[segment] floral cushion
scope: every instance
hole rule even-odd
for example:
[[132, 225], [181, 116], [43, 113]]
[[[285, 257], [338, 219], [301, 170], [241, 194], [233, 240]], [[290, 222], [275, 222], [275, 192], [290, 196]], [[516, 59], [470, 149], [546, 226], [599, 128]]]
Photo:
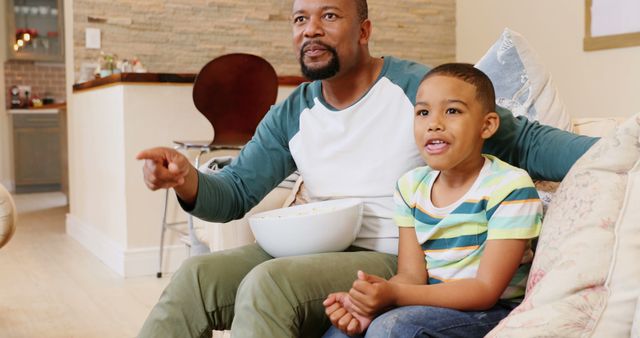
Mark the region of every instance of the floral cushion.
[[636, 301], [640, 295], [640, 265], [636, 262], [640, 254], [640, 207], [640, 148], [640, 113], [622, 124], [610, 135], [597, 142], [572, 168], [560, 185], [545, 217], [527, 287], [527, 294], [523, 302], [488, 335], [494, 337], [533, 337], [546, 336], [569, 337], [590, 336], [629, 337]]
[[[629, 336], [629, 329], [640, 293], [640, 251], [640, 161], [637, 161], [628, 174], [624, 202], [617, 219], [615, 220], [616, 241], [613, 251], [613, 261], [605, 284], [609, 292], [606, 305], [593, 334], [594, 337], [608, 337]], [[636, 135], [636, 148], [640, 148], [640, 141]], [[636, 150], [636, 154], [631, 155], [637, 156], [640, 151]], [[640, 338], [640, 334], [632, 337]], [[619, 170], [615, 167], [611, 170]]]
[[[602, 137], [611, 133], [619, 123], [623, 122], [625, 118], [615, 117], [610, 118], [578, 118], [572, 119], [573, 123], [573, 132], [583, 135], [595, 137]], [[548, 208], [559, 185], [559, 182], [543, 181], [534, 181], [537, 192], [538, 192], [543, 206], [543, 214], [546, 215]]]
[[477, 63], [476, 67], [486, 73], [493, 82], [496, 93], [496, 103], [500, 106], [508, 109], [516, 116], [524, 115], [530, 120], [534, 120], [547, 125], [566, 130], [571, 130], [572, 126], [569, 114], [565, 110], [551, 76], [546, 70], [529, 44], [520, 34], [505, 27], [501, 36], [498, 40]]

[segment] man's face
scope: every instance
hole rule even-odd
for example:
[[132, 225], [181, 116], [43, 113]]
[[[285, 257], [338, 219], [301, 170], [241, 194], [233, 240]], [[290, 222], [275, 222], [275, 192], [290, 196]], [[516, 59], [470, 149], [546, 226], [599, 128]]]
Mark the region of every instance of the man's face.
[[330, 78], [337, 74], [342, 69], [348, 69], [357, 61], [356, 57], [361, 39], [361, 30], [355, 1], [351, 0], [295, 0], [293, 7], [292, 21], [293, 31], [293, 43], [298, 55], [303, 75], [312, 80], [318, 80]]

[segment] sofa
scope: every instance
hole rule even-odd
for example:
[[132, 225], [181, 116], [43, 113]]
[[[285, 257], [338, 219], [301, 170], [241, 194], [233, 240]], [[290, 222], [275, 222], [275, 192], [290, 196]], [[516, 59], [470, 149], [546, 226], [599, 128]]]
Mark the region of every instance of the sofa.
[[[572, 118], [565, 108], [551, 76], [540, 62], [535, 52], [523, 36], [507, 28], [475, 65], [490, 77], [496, 90], [496, 103], [517, 115], [562, 129], [585, 135], [602, 137], [572, 168], [562, 182], [535, 182], [543, 201], [545, 214], [524, 301], [487, 336], [494, 337], [640, 337], [640, 264], [636, 263], [640, 256], [640, 114], [623, 118]], [[246, 218], [228, 223], [207, 225], [209, 241], [214, 243], [212, 250], [226, 249], [253, 242]], [[305, 199], [304, 191], [298, 183], [291, 191], [275, 191], [248, 214], [276, 206], [287, 206], [296, 200]]]
[[625, 119], [580, 119], [574, 121], [575, 132], [602, 137], [571, 169], [561, 183], [555, 184], [537, 183], [542, 196], [546, 195], [547, 206], [524, 301], [487, 336], [496, 337], [640, 337], [640, 265], [636, 261], [640, 254], [640, 185], [640, 113]]
[[[526, 300], [490, 333], [489, 337], [640, 337], [640, 265], [635, 262], [640, 256], [640, 202], [640, 114], [627, 118], [572, 118], [572, 129], [575, 133], [603, 138], [577, 162], [562, 182], [535, 182], [545, 205], [545, 216], [528, 285]], [[208, 238], [213, 251], [244, 245], [254, 241], [247, 219], [256, 212], [288, 206], [305, 199], [303, 186], [300, 179], [292, 189], [277, 188], [242, 219], [226, 223], [210, 223], [206, 226]]]

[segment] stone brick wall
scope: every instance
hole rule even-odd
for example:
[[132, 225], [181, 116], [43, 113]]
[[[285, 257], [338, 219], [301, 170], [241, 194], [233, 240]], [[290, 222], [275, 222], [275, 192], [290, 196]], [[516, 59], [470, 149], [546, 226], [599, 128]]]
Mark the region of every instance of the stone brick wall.
[[[5, 87], [7, 92], [14, 85], [27, 85], [31, 86], [31, 97], [37, 96], [42, 99], [48, 94], [57, 102], [65, 102], [65, 71], [64, 64], [44, 63], [37, 63], [30, 61], [19, 61], [11, 60], [4, 63]], [[5, 106], [10, 107], [10, 96], [6, 94]]]
[[[195, 73], [209, 60], [219, 55], [232, 52], [247, 52], [263, 56], [273, 64], [279, 75], [299, 75], [299, 68], [291, 46], [291, 30], [290, 19], [292, 0], [74, 0], [74, 31], [76, 80], [82, 63], [96, 63], [99, 58], [99, 50], [85, 49], [85, 28], [90, 27], [102, 29], [102, 50], [108, 53], [115, 53], [120, 59], [138, 57], [150, 72]], [[411, 59], [434, 65], [455, 60], [455, 0], [369, 0], [369, 10], [374, 29], [370, 48], [374, 56], [391, 55]]]

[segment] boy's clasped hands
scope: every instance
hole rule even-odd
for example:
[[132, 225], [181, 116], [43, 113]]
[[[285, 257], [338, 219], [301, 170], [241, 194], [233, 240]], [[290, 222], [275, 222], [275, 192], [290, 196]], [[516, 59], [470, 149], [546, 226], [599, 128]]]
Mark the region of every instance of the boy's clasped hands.
[[358, 271], [357, 278], [349, 292], [339, 292], [330, 294], [324, 301], [325, 312], [333, 325], [349, 335], [359, 334], [365, 331], [374, 318], [376, 314], [383, 312], [395, 303], [394, 283], [391, 282], [381, 277], [369, 274], [362, 271]]

